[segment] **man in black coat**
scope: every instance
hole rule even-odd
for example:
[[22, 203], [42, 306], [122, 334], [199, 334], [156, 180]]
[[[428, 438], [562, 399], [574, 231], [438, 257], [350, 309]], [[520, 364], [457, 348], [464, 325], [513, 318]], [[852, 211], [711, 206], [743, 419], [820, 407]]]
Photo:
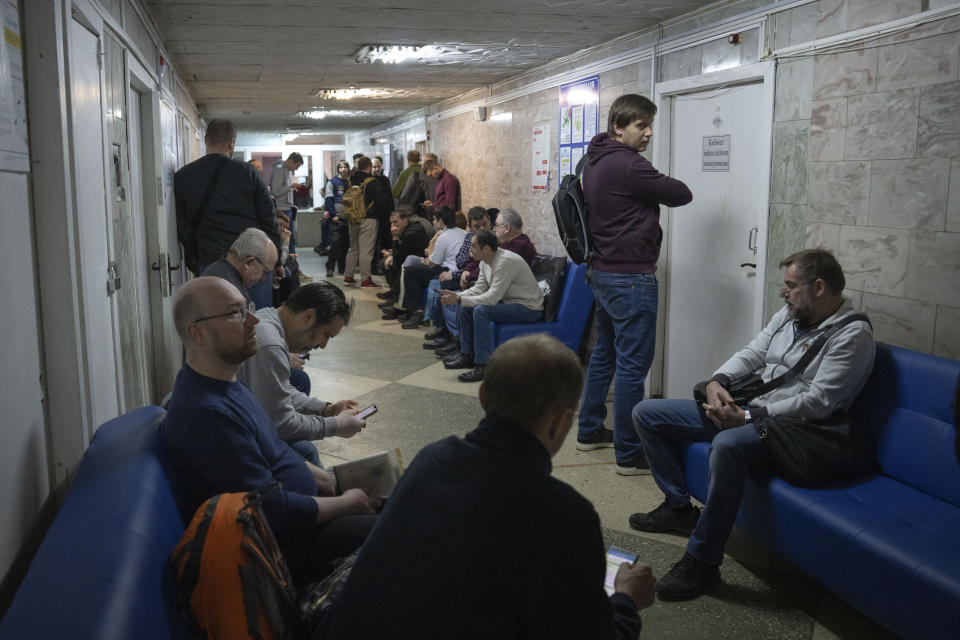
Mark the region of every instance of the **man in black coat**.
[[637, 610], [652, 604], [655, 580], [648, 565], [623, 563], [616, 574], [613, 596], [604, 592], [605, 558], [599, 519], [590, 502], [565, 483], [551, 477], [551, 457], [557, 453], [573, 423], [584, 375], [576, 355], [554, 338], [541, 334], [512, 339], [499, 347], [489, 359], [478, 397], [487, 414], [478, 427], [463, 438], [452, 436], [423, 448], [403, 475], [361, 551], [343, 591], [318, 632], [318, 638], [378, 639], [382, 638], [533, 639], [573, 638], [594, 640], [638, 637], [641, 623]]
[[385, 309], [391, 307], [399, 298], [402, 266], [407, 257], [411, 255], [423, 257], [431, 237], [418, 220], [414, 219], [414, 209], [409, 205], [400, 205], [391, 215], [389, 219], [393, 240], [391, 249], [381, 262], [381, 266], [389, 286], [388, 291], [376, 295], [386, 301], [380, 307]]

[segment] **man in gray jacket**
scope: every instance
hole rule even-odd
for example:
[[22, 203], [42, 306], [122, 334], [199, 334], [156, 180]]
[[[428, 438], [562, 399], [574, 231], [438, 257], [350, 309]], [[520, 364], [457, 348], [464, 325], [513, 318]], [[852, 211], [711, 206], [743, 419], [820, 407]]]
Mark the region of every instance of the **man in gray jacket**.
[[[817, 338], [855, 310], [842, 295], [846, 280], [839, 264], [830, 252], [816, 248], [791, 255], [779, 265], [786, 268], [781, 296], [786, 304], [748, 346], [735, 354], [714, 373], [706, 388], [707, 402], [699, 407], [694, 400], [653, 399], [639, 402], [632, 411], [633, 422], [642, 441], [654, 480], [665, 495], [664, 502], [651, 512], [633, 514], [629, 519], [631, 528], [651, 532], [672, 532], [690, 536], [684, 556], [660, 581], [656, 588], [662, 599], [689, 599], [700, 595], [720, 580], [719, 567], [743, 494], [748, 469], [773, 468], [773, 460], [753, 422], [767, 416], [784, 416], [817, 423], [851, 406], [873, 370], [875, 348], [870, 324], [862, 318], [836, 328], [819, 353], [796, 378], [740, 407], [728, 391], [732, 383], [758, 372], [765, 383], [791, 369]], [[681, 442], [711, 441], [707, 498], [702, 512], [691, 504], [683, 470]]]
[[326, 281], [304, 285], [295, 290], [279, 308], [264, 308], [257, 312], [256, 334], [259, 345], [258, 351], [241, 365], [237, 375], [252, 391], [268, 414], [282, 439], [309, 462], [319, 467], [319, 456], [312, 441], [332, 436], [350, 438], [365, 427], [365, 421], [354, 416], [357, 403], [350, 400], [329, 403], [305, 394], [290, 385], [290, 353], [301, 353], [324, 347], [349, 322], [352, 306], [338, 288]]

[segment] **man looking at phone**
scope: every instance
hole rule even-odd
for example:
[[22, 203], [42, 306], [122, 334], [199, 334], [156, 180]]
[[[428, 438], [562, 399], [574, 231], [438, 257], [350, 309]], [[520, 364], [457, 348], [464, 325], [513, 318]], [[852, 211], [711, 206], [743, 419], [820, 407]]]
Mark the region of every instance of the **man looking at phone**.
[[160, 429], [195, 507], [217, 493], [249, 491], [277, 481], [282, 487], [264, 500], [264, 511], [297, 584], [322, 580], [332, 559], [351, 553], [362, 543], [375, 522], [374, 511], [380, 504], [379, 498], [369, 497], [361, 490], [350, 490], [334, 498], [335, 476], [303, 459], [279, 438], [268, 416], [247, 387], [237, 381], [236, 373], [242, 362], [257, 352], [256, 315], [249, 312], [244, 298], [236, 288], [218, 277], [199, 277], [180, 287], [174, 302], [174, 324], [186, 350], [186, 362], [179, 373]]
[[304, 285], [293, 291], [279, 308], [264, 308], [257, 312], [256, 334], [260, 349], [240, 365], [238, 376], [251, 390], [268, 414], [281, 439], [313, 465], [319, 466], [319, 455], [312, 441], [332, 436], [350, 438], [365, 427], [365, 421], [354, 415], [358, 403], [348, 400], [330, 403], [315, 398], [290, 385], [290, 361], [288, 353], [302, 354], [317, 348], [323, 349], [331, 338], [335, 337], [349, 321], [352, 309], [341, 290], [326, 281]]
[[478, 396], [486, 414], [478, 427], [463, 438], [452, 436], [424, 448], [415, 458], [396, 487], [361, 552], [342, 593], [315, 637], [360, 640], [386, 638], [531, 639], [576, 638], [605, 639], [638, 637], [642, 625], [637, 611], [653, 603], [655, 579], [648, 565], [621, 563], [614, 582], [615, 593], [609, 598], [604, 590], [606, 564], [599, 519], [590, 502], [568, 485], [550, 476], [552, 461], [572, 426], [584, 376], [577, 356], [554, 338], [540, 334], [513, 339], [500, 346], [491, 356]]

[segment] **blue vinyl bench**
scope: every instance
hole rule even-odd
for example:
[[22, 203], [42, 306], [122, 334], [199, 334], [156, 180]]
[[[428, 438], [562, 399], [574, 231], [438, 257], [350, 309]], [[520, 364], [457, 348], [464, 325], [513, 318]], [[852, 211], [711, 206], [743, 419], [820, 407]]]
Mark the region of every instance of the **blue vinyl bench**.
[[549, 322], [500, 324], [492, 323], [493, 331], [493, 346], [495, 347], [512, 338], [528, 334], [544, 332], [551, 334], [572, 350], [578, 351], [594, 300], [591, 288], [586, 282], [586, 264], [577, 265], [568, 260], [566, 272], [561, 292], [561, 299], [555, 319]]
[[97, 431], [81, 463], [66, 498], [43, 541], [0, 626], [0, 640], [75, 638], [89, 640], [159, 640], [195, 638], [178, 610], [173, 573], [167, 561], [193, 513], [185, 513], [189, 500], [157, 428], [165, 413], [160, 407], [149, 406], [136, 410], [103, 424]]
[[[776, 477], [753, 473], [749, 478], [736, 526], [761, 544], [888, 629], [905, 638], [960, 638], [960, 466], [955, 455], [956, 429], [951, 405], [960, 373], [960, 362], [878, 343], [875, 370], [853, 409], [858, 423], [864, 426], [876, 444], [880, 473], [814, 489], [795, 487]], [[690, 493], [703, 502], [706, 496], [709, 443], [695, 443], [686, 447], [685, 471]]]

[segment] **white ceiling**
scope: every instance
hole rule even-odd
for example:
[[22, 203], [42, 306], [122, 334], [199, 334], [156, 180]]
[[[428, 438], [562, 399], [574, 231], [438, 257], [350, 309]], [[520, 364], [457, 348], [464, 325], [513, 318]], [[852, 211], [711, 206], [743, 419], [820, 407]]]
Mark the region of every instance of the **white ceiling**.
[[[631, 32], [644, 31], [669, 18], [692, 11], [717, 0], [361, 0], [357, 2], [321, 0], [145, 0], [169, 51], [205, 117], [229, 117], [243, 130], [279, 131], [291, 124], [313, 123], [297, 118], [297, 112], [321, 106], [314, 93], [320, 88], [382, 88], [382, 96], [325, 101], [325, 109], [354, 112], [337, 116], [330, 115], [315, 124], [318, 130], [330, 131], [367, 128], [422, 107], [510, 77], [526, 70]], [[357, 64], [353, 55], [363, 44], [442, 45], [458, 53], [435, 63]]]

